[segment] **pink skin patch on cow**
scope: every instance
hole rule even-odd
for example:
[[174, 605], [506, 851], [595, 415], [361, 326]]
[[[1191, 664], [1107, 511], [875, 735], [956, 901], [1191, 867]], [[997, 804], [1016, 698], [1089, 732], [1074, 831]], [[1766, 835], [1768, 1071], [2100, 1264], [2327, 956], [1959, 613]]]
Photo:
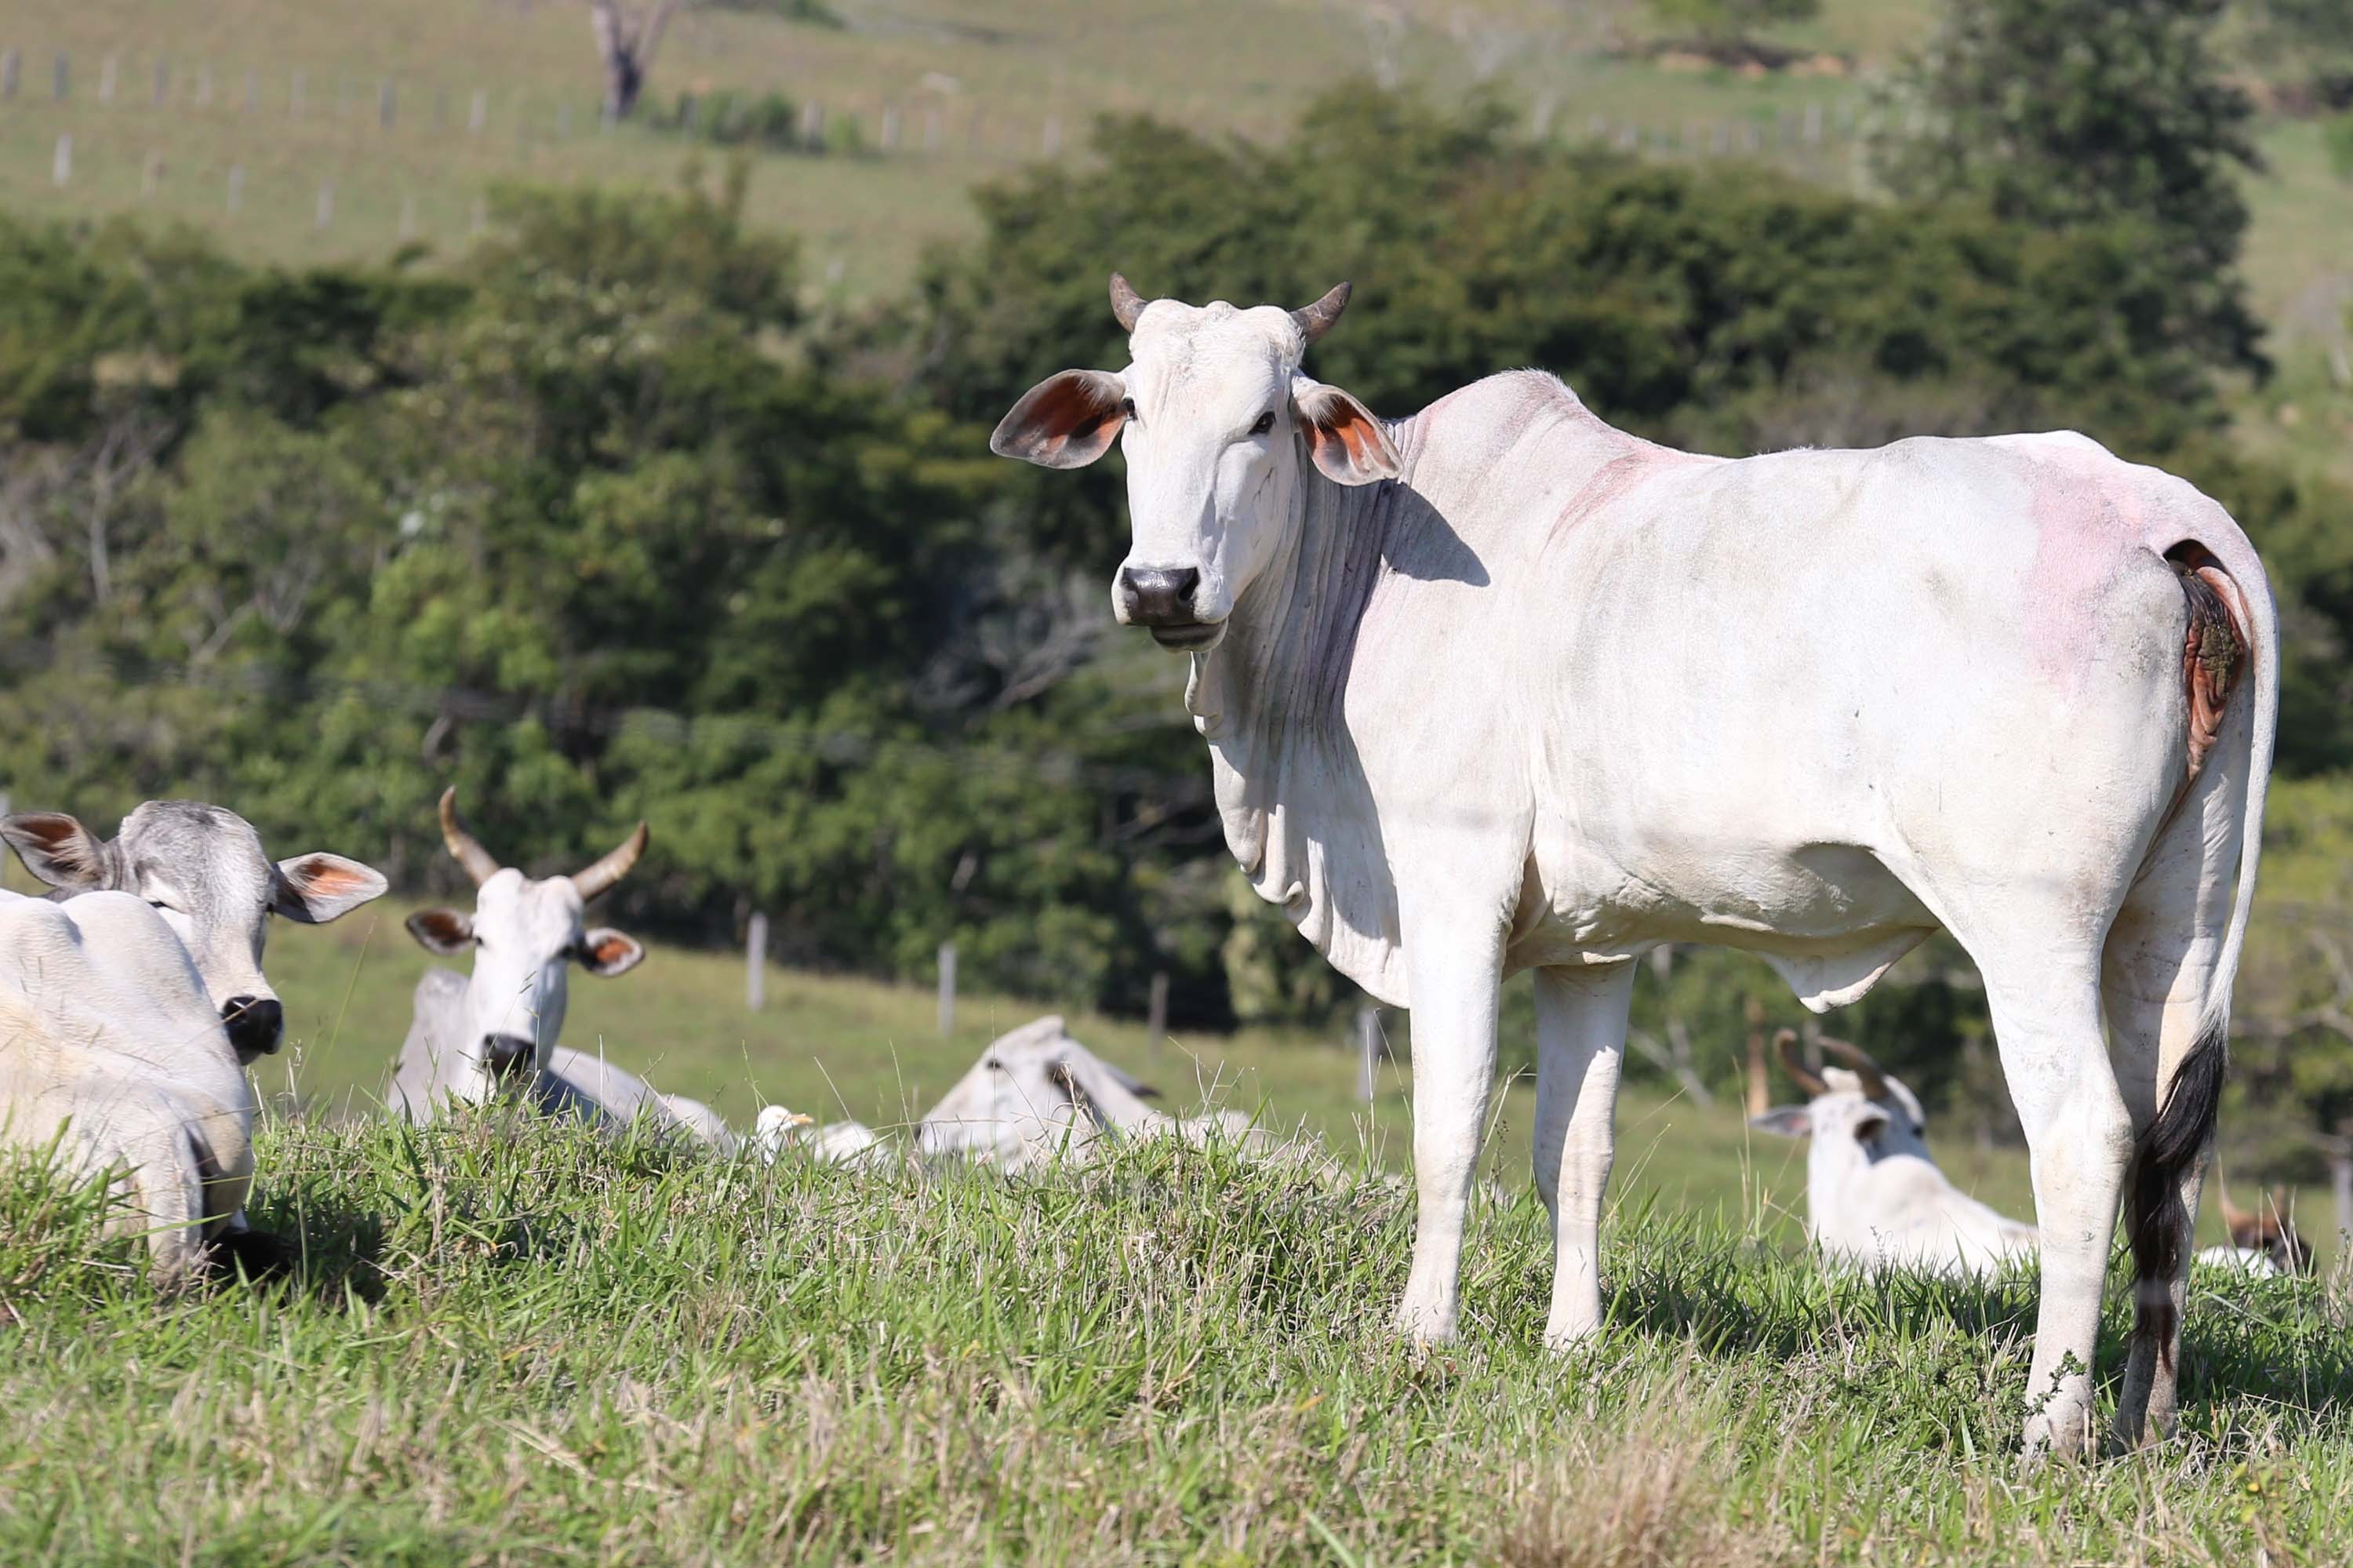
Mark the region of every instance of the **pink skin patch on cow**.
[[2034, 452], [2025, 465], [2037, 545], [2027, 584], [2028, 598], [2037, 609], [2030, 622], [2030, 645], [2039, 667], [2063, 692], [2070, 691], [2107, 631], [2103, 615], [2105, 588], [2136, 551], [2147, 547], [2147, 514], [2129, 477], [2102, 471], [2113, 462], [2096, 454], [2056, 447]]

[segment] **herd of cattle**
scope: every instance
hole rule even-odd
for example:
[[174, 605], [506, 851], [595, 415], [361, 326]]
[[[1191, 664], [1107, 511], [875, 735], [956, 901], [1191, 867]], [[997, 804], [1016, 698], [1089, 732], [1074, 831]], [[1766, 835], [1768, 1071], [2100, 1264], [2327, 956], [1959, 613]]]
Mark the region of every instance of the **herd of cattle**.
[[[54, 892], [43, 900], [0, 893], [0, 1097], [11, 1142], [61, 1151], [71, 1173], [117, 1172], [126, 1199], [117, 1224], [146, 1235], [161, 1271], [182, 1276], [206, 1263], [267, 1264], [275, 1244], [249, 1231], [241, 1213], [253, 1180], [252, 1097], [244, 1070], [280, 1046], [284, 1009], [261, 970], [269, 917], [331, 921], [386, 891], [384, 877], [358, 861], [320, 853], [271, 863], [255, 829], [233, 812], [199, 802], [153, 801], [136, 810], [110, 842], [62, 813], [29, 813], [0, 820], [0, 835]], [[586, 924], [586, 906], [627, 876], [649, 841], [644, 822], [618, 847], [577, 874], [533, 879], [499, 863], [459, 818], [451, 790], [438, 809], [446, 846], [477, 887], [474, 909], [423, 909], [406, 921], [418, 943], [438, 956], [474, 955], [471, 976], [436, 967], [423, 976], [385, 1101], [390, 1111], [422, 1123], [463, 1107], [510, 1103], [602, 1130], [677, 1139], [723, 1156], [864, 1165], [964, 1157], [1011, 1173], [1091, 1158], [1109, 1142], [1169, 1136], [1198, 1145], [1214, 1139], [1329, 1181], [1341, 1169], [1307, 1139], [1279, 1139], [1232, 1110], [1177, 1118], [1150, 1107], [1155, 1091], [1087, 1049], [1051, 1014], [1001, 1035], [899, 1145], [854, 1120], [824, 1126], [775, 1105], [741, 1138], [704, 1104], [659, 1090], [618, 1065], [560, 1044], [571, 964], [608, 978], [636, 967], [644, 949], [622, 931]], [[1852, 1044], [1823, 1037], [1819, 1047], [1843, 1065], [1809, 1067], [1786, 1029], [1773, 1042], [1783, 1068], [1810, 1098], [1753, 1118], [1759, 1129], [1809, 1139], [1808, 1230], [1827, 1261], [1989, 1277], [2032, 1252], [2037, 1234], [1957, 1191], [1928, 1156], [1924, 1113], [1914, 1092]], [[2271, 1275], [2309, 1268], [2311, 1253], [2277, 1213], [2244, 1214], [2225, 1206], [2234, 1245], [2207, 1249], [2200, 1260]]]
[[[1300, 310], [1149, 299], [1112, 275], [1127, 365], [1060, 371], [1023, 396], [990, 436], [998, 454], [1067, 470], [1123, 448], [1132, 536], [1110, 595], [1114, 618], [1188, 660], [1184, 707], [1205, 743], [1225, 842], [1246, 876], [1343, 975], [1413, 1017], [1415, 1230], [1397, 1328], [1418, 1345], [1455, 1335], [1466, 1224], [1493, 1077], [1501, 982], [1534, 971], [1538, 1024], [1534, 1181], [1551, 1213], [1556, 1262], [1545, 1340], [1567, 1350], [1600, 1332], [1599, 1234], [1636, 961], [1666, 943], [1725, 945], [1756, 954], [1815, 1012], [1857, 1001], [1929, 935], [1946, 931], [1975, 961], [2033, 1169], [2036, 1229], [1961, 1199], [1926, 1158], [1917, 1100], [1859, 1052], [1796, 1075], [1812, 1098], [1769, 1123], [1810, 1137], [1809, 1205], [1825, 1255], [1979, 1272], [2030, 1246], [2041, 1262], [2028, 1451], [2089, 1449], [2103, 1292], [2120, 1209], [2134, 1261], [2133, 1335], [2115, 1425], [2127, 1445], [2173, 1430], [2192, 1229], [2223, 1086], [2232, 989], [2246, 938], [2278, 713], [2278, 619], [2261, 558], [2226, 511], [2186, 482], [2065, 431], [1722, 459], [1672, 450], [1607, 425], [1551, 375], [1491, 376], [1398, 420], [1304, 372], [1305, 355], [1343, 316], [1346, 284]], [[327, 920], [384, 890], [367, 867], [322, 853], [271, 863], [248, 825], [216, 808], [153, 804], [102, 845], [68, 817], [14, 818], [8, 836], [66, 901], [0, 903], [0, 1025], [17, 1044], [0, 1068], [11, 1133], [128, 1171], [167, 1262], [193, 1266], [209, 1232], [229, 1235], [253, 1171], [243, 1062], [276, 1044], [282, 1017], [259, 970], [266, 916]], [[641, 949], [583, 912], [642, 852], [645, 831], [577, 876], [533, 881], [496, 863], [443, 802], [444, 834], [477, 885], [477, 906], [411, 921], [429, 949], [474, 952], [473, 976], [427, 975], [389, 1099], [412, 1117], [512, 1093], [554, 1113], [657, 1123], [724, 1149], [735, 1140], [708, 1110], [556, 1043], [570, 964], [617, 975]], [[919, 1151], [968, 1149], [1022, 1164], [1038, 1140], [1006, 1131], [1005, 1105], [1059, 1105], [1063, 1144], [1130, 1130], [1209, 1134], [1142, 1108], [1133, 1084], [1039, 1024], [1043, 1065], [1005, 1042], [917, 1132]], [[818, 1133], [771, 1112], [748, 1143], [879, 1159], [857, 1128]]]

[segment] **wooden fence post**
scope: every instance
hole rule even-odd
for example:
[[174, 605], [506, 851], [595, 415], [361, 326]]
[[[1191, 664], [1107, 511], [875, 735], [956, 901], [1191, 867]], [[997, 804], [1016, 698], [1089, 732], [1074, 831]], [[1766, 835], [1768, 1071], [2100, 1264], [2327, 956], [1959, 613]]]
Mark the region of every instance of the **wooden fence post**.
[[53, 69], [53, 98], [61, 102], [68, 100], [69, 86], [69, 56], [63, 51], [55, 56]]
[[58, 136], [53, 157], [53, 182], [56, 185], [64, 186], [69, 184], [72, 175], [73, 141], [70, 132]]
[[258, 109], [259, 101], [259, 80], [258, 72], [249, 69], [245, 72], [243, 81], [242, 107], [245, 111], [251, 112]]
[[151, 98], [151, 105], [160, 107], [168, 101], [170, 90], [170, 61], [168, 57], [159, 57], [154, 65]]
[[811, 152], [822, 152], [824, 148], [825, 122], [824, 111], [821, 103], [813, 100], [804, 105], [801, 122], [801, 143], [805, 149]]
[[1147, 1044], [1152, 1053], [1157, 1053], [1166, 1033], [1169, 978], [1166, 971], [1156, 971], [1151, 976], [1147, 1020]]
[[164, 167], [162, 154], [151, 151], [143, 161], [142, 177], [142, 198], [151, 198], [157, 194]]
[[111, 105], [114, 101], [119, 70], [118, 56], [111, 53], [102, 58], [98, 94], [100, 103]]
[[334, 216], [335, 193], [333, 181], [330, 179], [322, 182], [319, 188], [315, 211], [315, 227], [322, 231], [332, 227]]
[[1358, 1076], [1358, 1097], [1363, 1104], [1370, 1105], [1375, 1101], [1377, 1086], [1377, 1064], [1381, 1044], [1379, 1015], [1377, 1008], [1367, 1004], [1359, 1008], [1356, 1016], [1356, 1029], [1359, 1072]]
[[471, 96], [469, 111], [467, 128], [470, 134], [480, 134], [486, 129], [488, 111], [488, 95], [485, 90], [476, 90]]
[[762, 1011], [765, 1005], [765, 962], [768, 934], [768, 922], [765, 913], [754, 912], [747, 921], [746, 949], [746, 1010], [754, 1012]]
[[399, 240], [406, 241], [413, 238], [417, 226], [417, 201], [412, 194], [402, 198], [397, 223], [396, 236]]
[[17, 96], [21, 70], [21, 58], [18, 51], [12, 48], [0, 55], [0, 100], [12, 101]]
[[1044, 157], [1050, 159], [1056, 157], [1059, 154], [1060, 146], [1060, 122], [1058, 116], [1049, 116], [1045, 122], [1041, 137], [1041, 151]]
[[395, 84], [389, 78], [380, 81], [378, 96], [378, 113], [379, 128], [387, 130], [392, 128], [396, 122], [396, 93]]
[[941, 944], [938, 952], [938, 1029], [943, 1039], [952, 1037], [955, 1024], [956, 981], [956, 948], [953, 940]]
[[1770, 1108], [1770, 1089], [1763, 1003], [1753, 995], [1746, 999], [1744, 1010], [1747, 1028], [1746, 1047], [1747, 1066], [1746, 1090], [1746, 1114], [1754, 1118]]
[[243, 165], [231, 165], [227, 177], [227, 207], [229, 213], [236, 214], [241, 210], [243, 201], [245, 173]]

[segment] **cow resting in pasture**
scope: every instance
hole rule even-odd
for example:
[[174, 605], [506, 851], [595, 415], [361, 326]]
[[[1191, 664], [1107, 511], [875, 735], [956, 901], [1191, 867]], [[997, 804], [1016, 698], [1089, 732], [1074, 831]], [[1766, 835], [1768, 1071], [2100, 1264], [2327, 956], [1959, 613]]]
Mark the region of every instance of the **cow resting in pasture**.
[[412, 1121], [431, 1121], [453, 1102], [481, 1107], [512, 1094], [550, 1115], [575, 1117], [611, 1131], [639, 1122], [733, 1153], [736, 1139], [717, 1116], [698, 1101], [659, 1094], [638, 1076], [601, 1058], [557, 1044], [567, 1008], [569, 969], [575, 963], [601, 979], [624, 975], [644, 958], [642, 945], [616, 928], [586, 927], [585, 906], [621, 880], [641, 855], [650, 835], [642, 821], [623, 843], [576, 874], [533, 880], [500, 863], [464, 826], [451, 789], [441, 797], [439, 814], [445, 844], [478, 888], [474, 912], [438, 907], [413, 914], [406, 924], [417, 943], [438, 956], [475, 955], [471, 978], [441, 969], [429, 969], [416, 988], [413, 1020], [395, 1071], [389, 1103]]
[[2284, 1191], [2274, 1190], [2255, 1213], [2238, 1210], [2232, 1202], [2226, 1188], [2218, 1194], [2221, 1213], [2231, 1242], [2200, 1249], [2195, 1256], [2196, 1263], [2264, 1277], [2276, 1277], [2312, 1273], [2314, 1266], [2314, 1251], [2287, 1221]]
[[1500, 979], [1537, 971], [1536, 1181], [1555, 1217], [1557, 1268], [1546, 1340], [1570, 1347], [1599, 1330], [1598, 1233], [1635, 959], [1660, 943], [1711, 942], [1756, 951], [1817, 1012], [1861, 997], [1901, 955], [1942, 927], [1975, 959], [2033, 1160], [2042, 1272], [2027, 1448], [2085, 1448], [2105, 1263], [2121, 1197], [2141, 1286], [2117, 1428], [2128, 1441], [2171, 1427], [2189, 1232], [2220, 1088], [2276, 722], [2277, 624], [2262, 562], [2230, 516], [2189, 484], [2067, 432], [1718, 460], [1669, 450], [1610, 428], [1548, 374], [1493, 376], [1393, 422], [1301, 366], [1345, 307], [1345, 284], [1301, 311], [1145, 299], [1114, 276], [1112, 309], [1130, 338], [1124, 368], [1060, 372], [1025, 394], [991, 436], [997, 453], [1070, 469], [1123, 444], [1133, 536], [1111, 591], [1114, 616], [1191, 660], [1185, 705], [1206, 741], [1228, 845], [1250, 879], [1344, 974], [1412, 1015], [1418, 1229], [1398, 1326], [1423, 1343], [1455, 1333], [1463, 1226], [1493, 1067]]
[[2012, 1260], [2031, 1255], [2039, 1240], [2033, 1228], [2010, 1220], [1955, 1188], [1935, 1163], [1925, 1142], [1925, 1118], [1914, 1092], [1860, 1049], [1843, 1041], [1822, 1038], [1822, 1050], [1847, 1064], [1814, 1073], [1790, 1053], [1796, 1032], [1784, 1029], [1775, 1036], [1775, 1050], [1788, 1075], [1810, 1097], [1806, 1105], [1777, 1107], [1751, 1119], [1758, 1129], [1810, 1140], [1808, 1154], [1808, 1230], [1825, 1261], [1869, 1268], [1889, 1267], [1979, 1278], [1999, 1275]]
[[333, 920], [386, 892], [386, 880], [370, 866], [340, 855], [315, 852], [273, 862], [266, 853], [259, 833], [243, 817], [218, 806], [195, 801], [159, 800], [142, 803], [123, 820], [113, 841], [101, 841], [73, 816], [57, 812], [26, 812], [0, 819], [0, 832], [31, 873], [67, 897], [100, 890], [127, 893], [149, 904], [185, 946], [244, 1064], [279, 1050], [283, 1032], [283, 1004], [261, 971], [271, 916], [307, 925]]
[[252, 1185], [254, 1099], [245, 1071], [187, 951], [170, 925], [135, 895], [109, 890], [55, 903], [0, 891], [0, 1139], [19, 1150], [51, 1152], [58, 1171], [70, 1180], [111, 1173], [123, 1206], [109, 1219], [114, 1234], [145, 1236], [159, 1277], [183, 1281], [200, 1270], [210, 1243], [227, 1236]]

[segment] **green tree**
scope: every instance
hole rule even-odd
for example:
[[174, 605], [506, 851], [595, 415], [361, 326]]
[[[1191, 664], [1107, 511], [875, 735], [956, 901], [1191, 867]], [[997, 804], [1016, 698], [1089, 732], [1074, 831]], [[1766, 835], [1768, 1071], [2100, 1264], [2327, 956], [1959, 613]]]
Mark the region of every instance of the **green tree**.
[[2237, 176], [2260, 164], [2250, 129], [2253, 103], [2227, 76], [2212, 43], [2225, 0], [1951, 0], [1932, 43], [1904, 68], [1895, 83], [1888, 127], [1875, 148], [1878, 175], [1898, 195], [1919, 200], [1980, 199], [2003, 218], [2058, 230], [2137, 224], [2168, 267], [2179, 333], [2217, 363], [2260, 368], [2259, 331], [2235, 269], [2249, 217]]
[[1820, 0], [1648, 0], [1649, 10], [1662, 26], [1692, 34], [1714, 46], [1739, 44], [1763, 30], [1811, 20], [1820, 14]]

